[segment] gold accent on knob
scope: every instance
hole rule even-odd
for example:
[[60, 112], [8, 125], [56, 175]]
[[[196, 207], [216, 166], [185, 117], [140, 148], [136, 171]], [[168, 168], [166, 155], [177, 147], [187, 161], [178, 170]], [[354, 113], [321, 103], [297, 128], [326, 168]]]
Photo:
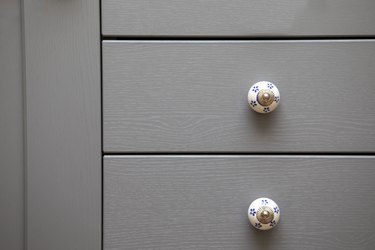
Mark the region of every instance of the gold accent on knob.
[[274, 94], [271, 90], [265, 89], [261, 89], [263, 90], [260, 90], [257, 96], [258, 102], [263, 106], [267, 106], [271, 105], [274, 101]]
[[258, 209], [256, 216], [259, 222], [261, 222], [263, 224], [267, 224], [271, 222], [274, 218], [274, 214], [271, 208], [266, 206], [263, 206]]

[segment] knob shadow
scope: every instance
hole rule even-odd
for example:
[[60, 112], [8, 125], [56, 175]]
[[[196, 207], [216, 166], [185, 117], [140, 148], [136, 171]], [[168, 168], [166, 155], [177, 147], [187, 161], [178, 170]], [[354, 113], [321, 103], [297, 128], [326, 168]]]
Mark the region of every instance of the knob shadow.
[[275, 249], [275, 245], [277, 245], [277, 238], [279, 238], [280, 232], [280, 225], [278, 225], [273, 229], [265, 231], [264, 231], [257, 229], [250, 225], [249, 236], [249, 245], [254, 245], [258, 248], [255, 249], [264, 250]]
[[275, 124], [277, 124], [281, 118], [281, 111], [279, 107], [278, 109], [271, 113], [267, 114], [263, 114], [257, 113], [251, 110], [249, 110], [248, 114], [249, 124], [252, 124], [251, 128], [256, 130], [257, 133], [261, 135], [269, 135], [277, 132], [272, 128], [276, 128]]

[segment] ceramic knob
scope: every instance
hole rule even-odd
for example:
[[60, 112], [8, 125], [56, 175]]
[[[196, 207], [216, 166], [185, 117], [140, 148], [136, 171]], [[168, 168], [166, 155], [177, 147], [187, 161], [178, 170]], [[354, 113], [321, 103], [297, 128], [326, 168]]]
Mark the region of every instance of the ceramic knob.
[[248, 102], [251, 108], [255, 111], [259, 113], [269, 113], [275, 110], [277, 107], [280, 101], [280, 94], [278, 88], [273, 83], [266, 81], [262, 81], [255, 83], [250, 89], [248, 93]]
[[250, 221], [251, 224], [256, 228], [262, 230], [267, 230], [271, 229], [275, 227], [279, 221], [280, 217], [280, 210], [277, 204], [272, 200], [268, 198], [258, 198], [251, 203], [248, 210], [248, 217]]

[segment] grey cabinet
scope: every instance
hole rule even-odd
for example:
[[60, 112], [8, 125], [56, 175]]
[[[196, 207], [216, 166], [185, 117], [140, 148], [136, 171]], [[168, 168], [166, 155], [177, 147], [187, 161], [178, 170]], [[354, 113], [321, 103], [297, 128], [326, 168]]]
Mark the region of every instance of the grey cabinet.
[[[103, 172], [103, 242], [105, 250], [134, 249], [372, 249], [375, 244], [372, 227], [375, 221], [365, 211], [374, 205], [374, 176], [375, 114], [372, 110], [375, 87], [373, 69], [375, 65], [375, 44], [373, 39], [326, 40], [174, 40], [168, 38], [164, 40], [106, 40], [102, 42], [103, 90], [103, 147], [104, 151]], [[247, 92], [252, 84], [261, 80], [270, 80], [278, 85], [282, 99], [279, 108], [271, 114], [261, 115], [254, 113], [247, 104]], [[270, 232], [259, 232], [248, 223], [247, 210], [252, 200], [266, 196], [274, 199], [281, 208], [281, 223]]]
[[[371, 214], [371, 208], [375, 206], [373, 191], [375, 187], [375, 157], [349, 157], [318, 156], [314, 157], [294, 156], [234, 156], [222, 155], [200, 156], [139, 156], [108, 156], [104, 158], [104, 250], [135, 249], [266, 249], [272, 250], [322, 249], [354, 249], [373, 249], [375, 242], [375, 233], [373, 229], [375, 219]], [[252, 200], [266, 195], [276, 201], [281, 209], [281, 220], [277, 227], [268, 232], [254, 230], [247, 219], [247, 209]]]
[[[169, 249], [366, 249], [375, 249], [374, 219], [371, 213], [374, 206], [375, 113], [374, 108], [375, 80], [375, 5], [373, 0], [260, 1], [256, 0], [198, 0], [192, 1], [153, 0], [77, 0], [71, 1], [49, 0], [0, 1], [0, 140], [0, 184], [1, 200], [0, 249], [57, 250]], [[269, 115], [257, 115], [248, 107], [246, 96], [251, 83], [267, 79], [278, 85], [282, 98], [279, 108]], [[261, 196], [269, 196], [280, 205], [282, 215], [277, 229], [262, 233], [251, 227], [247, 217], [247, 209], [251, 201]]]

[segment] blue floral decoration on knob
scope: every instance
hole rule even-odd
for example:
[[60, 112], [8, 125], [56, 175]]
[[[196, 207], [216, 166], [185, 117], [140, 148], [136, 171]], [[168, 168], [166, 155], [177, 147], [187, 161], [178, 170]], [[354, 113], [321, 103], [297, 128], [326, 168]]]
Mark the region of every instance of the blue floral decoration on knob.
[[250, 209], [250, 214], [253, 216], [257, 215], [256, 214], [256, 210], [253, 208]]
[[259, 85], [258, 87], [257, 85], [253, 87], [252, 90], [253, 92], [257, 93], [259, 90]]
[[265, 107], [263, 110], [264, 113], [270, 112], [270, 108], [269, 107]]
[[251, 100], [250, 103], [251, 106], [253, 107], [257, 106], [257, 102], [253, 100]]
[[277, 215], [280, 211], [278, 207], [275, 207], [274, 210], [274, 211]]
[[274, 227], [276, 224], [275, 220], [272, 220], [269, 225], [272, 227]]
[[262, 227], [262, 224], [260, 223], [256, 223], [255, 222], [254, 227], [258, 228], [258, 229]]
[[277, 104], [278, 102], [279, 104], [280, 98], [279, 96], [275, 96], [274, 100]]

